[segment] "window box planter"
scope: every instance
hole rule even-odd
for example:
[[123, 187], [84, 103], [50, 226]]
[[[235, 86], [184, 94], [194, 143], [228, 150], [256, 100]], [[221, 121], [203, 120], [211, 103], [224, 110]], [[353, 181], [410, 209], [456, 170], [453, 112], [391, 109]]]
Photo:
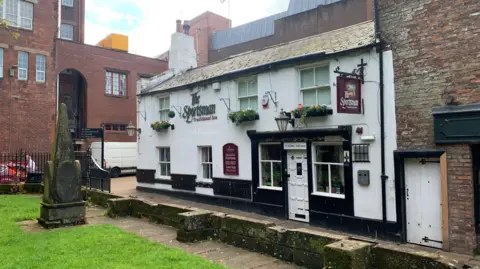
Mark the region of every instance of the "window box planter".
[[156, 131], [159, 132], [165, 130], [166, 130], [171, 127], [173, 131], [174, 127], [175, 126], [169, 123], [170, 122], [163, 121], [161, 122], [155, 122], [151, 124], [151, 128]]
[[259, 120], [259, 115], [256, 111], [248, 109], [249, 110], [243, 110], [235, 112], [231, 112], [228, 116], [232, 123], [236, 123], [238, 125], [244, 122], [249, 122], [257, 120]]
[[292, 111], [291, 112], [294, 118], [298, 119], [302, 119], [303, 122], [306, 123], [306, 118], [317, 117], [323, 117], [334, 114], [332, 109], [327, 107], [328, 106], [322, 106], [318, 105], [316, 106], [310, 106], [306, 107], [300, 106], [296, 109]]

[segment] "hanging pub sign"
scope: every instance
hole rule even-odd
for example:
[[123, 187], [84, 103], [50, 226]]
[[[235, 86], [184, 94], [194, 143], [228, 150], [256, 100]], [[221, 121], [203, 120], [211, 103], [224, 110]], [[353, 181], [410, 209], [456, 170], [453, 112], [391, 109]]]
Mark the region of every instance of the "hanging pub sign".
[[238, 146], [234, 144], [230, 143], [229, 144], [225, 144], [223, 147], [223, 162], [224, 174], [227, 175], [238, 176], [239, 174], [239, 170], [238, 157], [239, 155], [238, 150]]
[[360, 79], [337, 76], [337, 113], [358, 114], [362, 114], [362, 108], [361, 85], [361, 81]]
[[215, 104], [207, 105], [200, 105], [200, 99], [199, 92], [195, 92], [197, 93], [192, 94], [192, 101], [191, 106], [185, 106], [182, 116], [186, 121], [187, 123], [205, 121], [213, 120], [217, 120], [217, 116], [215, 116], [216, 112], [216, 108]]

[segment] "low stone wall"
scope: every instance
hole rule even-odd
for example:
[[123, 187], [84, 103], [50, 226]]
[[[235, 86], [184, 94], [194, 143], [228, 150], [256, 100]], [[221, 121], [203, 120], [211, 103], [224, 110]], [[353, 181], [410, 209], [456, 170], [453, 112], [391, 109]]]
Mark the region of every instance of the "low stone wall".
[[3, 194], [10, 194], [23, 193], [25, 184], [23, 183], [19, 184], [0, 184], [0, 195]]
[[407, 253], [403, 248], [397, 248], [393, 245], [388, 246], [353, 240], [343, 236], [305, 229], [288, 229], [278, 226], [271, 222], [254, 219], [171, 204], [153, 204], [136, 198], [124, 198], [101, 192], [89, 190], [84, 191], [91, 202], [106, 207], [109, 217], [121, 217], [130, 216], [149, 219], [158, 223], [172, 226], [177, 228], [177, 240], [184, 242], [194, 242], [204, 240], [219, 240], [228, 244], [268, 255], [309, 268], [327, 269], [367, 269], [371, 268], [382, 269], [450, 269], [455, 267], [442, 260], [440, 255], [412, 251]]

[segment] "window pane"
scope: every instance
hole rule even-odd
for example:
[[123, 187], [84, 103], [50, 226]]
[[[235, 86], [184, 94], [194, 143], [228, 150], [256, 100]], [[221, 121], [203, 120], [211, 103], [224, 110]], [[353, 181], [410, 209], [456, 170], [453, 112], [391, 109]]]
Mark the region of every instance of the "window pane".
[[113, 95], [119, 95], [119, 74], [115, 73], [113, 73]]
[[168, 121], [168, 112], [166, 111], [160, 111], [160, 121]]
[[10, 26], [17, 26], [18, 14], [18, 1], [20, 0], [5, 0], [6, 5], [5, 9], [6, 7], [5, 13], [6, 11], [5, 18]]
[[110, 131], [111, 129], [112, 131], [112, 125], [108, 124], [109, 125], [105, 125], [105, 129]]
[[250, 104], [249, 106], [249, 99], [247, 98], [243, 98], [241, 99], [240, 100], [240, 110], [244, 110], [249, 108]]
[[272, 160], [281, 161], [281, 145], [279, 144], [268, 144], [266, 145], [261, 145], [261, 160]]
[[208, 161], [211, 162], [212, 162], [212, 158], [213, 160], [212, 155], [212, 149], [210, 146], [208, 149], [208, 154], [209, 158]]
[[331, 193], [340, 194], [345, 194], [344, 170], [344, 166], [336, 166], [332, 165], [330, 169], [331, 169], [331, 184], [332, 186]]
[[209, 179], [210, 177], [209, 175], [210, 171], [209, 164], [204, 164], [202, 165], [203, 171], [203, 178], [205, 179]]
[[271, 173], [271, 163], [269, 162], [262, 162], [261, 165], [261, 174], [262, 186], [272, 186]]
[[45, 79], [46, 57], [42, 55], [37, 55], [36, 58], [36, 81], [45, 81]]
[[239, 82], [238, 85], [238, 96], [241, 97], [248, 96], [248, 88], [247, 83], [243, 82]]
[[303, 105], [306, 106], [317, 105], [316, 98], [316, 92], [318, 92], [314, 89], [312, 90], [303, 90]]
[[343, 150], [341, 146], [327, 146], [321, 145], [323, 146], [316, 146], [316, 155], [315, 162], [334, 163], [342, 163], [343, 165]]
[[320, 88], [317, 90], [318, 98], [318, 105], [331, 105], [331, 95], [330, 97], [331, 92], [330, 87], [323, 87], [325, 88]]
[[167, 171], [166, 172], [166, 176], [171, 176], [171, 172], [170, 165], [169, 163], [167, 164], [166, 165]]
[[166, 161], [169, 162], [170, 162], [170, 148], [167, 148], [166, 151]]
[[20, 1], [20, 27], [22, 27], [28, 29], [32, 29], [33, 27], [33, 3], [29, 3], [24, 1]]
[[170, 100], [168, 96], [166, 99], [165, 97], [164, 108], [165, 110], [169, 110], [170, 108], [170, 104], [169, 100]]
[[253, 79], [255, 80], [250, 81], [248, 87], [248, 94], [249, 96], [256, 95], [257, 95], [258, 90], [257, 89], [257, 79]]
[[319, 164], [315, 165], [316, 179], [316, 191], [319, 192], [324, 192], [329, 193], [329, 180], [328, 165], [317, 165]]
[[4, 18], [3, 13], [3, 3], [6, 1], [2, 1], [1, 3], [0, 1], [0, 19], [3, 19]]
[[60, 38], [68, 40], [73, 40], [73, 34], [74, 30], [73, 29], [73, 25], [65, 24], [61, 24], [60, 33]]
[[126, 75], [124, 74], [120, 74], [120, 95], [122, 96], [126, 96], [126, 87], [127, 89], [126, 80]]
[[202, 148], [202, 162], [208, 162], [208, 149], [206, 148]]
[[119, 125], [118, 124], [114, 124], [113, 126], [113, 130], [116, 131], [120, 130], [119, 129]]
[[316, 86], [330, 85], [329, 84], [329, 69], [325, 67], [321, 68], [316, 68], [315, 71], [315, 82]]
[[276, 187], [282, 187], [281, 167], [281, 163], [273, 163], [273, 186]]
[[20, 51], [18, 55], [18, 79], [21, 80], [27, 80], [28, 78], [28, 53]]
[[73, 1], [75, 0], [62, 0], [62, 5], [65, 6], [73, 7]]
[[302, 70], [301, 73], [301, 88], [312, 87], [314, 86], [314, 69], [308, 69], [306, 70]]
[[250, 100], [249, 101], [250, 105], [249, 104], [250, 109], [252, 109], [256, 111], [258, 110], [258, 98], [256, 97], [252, 97], [248, 99]]
[[111, 94], [112, 92], [112, 73], [110, 72], [106, 72], [106, 94]]
[[161, 163], [160, 166], [161, 173], [159, 174], [162, 176], [167, 176], [167, 164], [163, 163]]
[[126, 125], [122, 124], [121, 126], [120, 124], [120, 131], [126, 131]]
[[[0, 77], [3, 77], [3, 52], [4, 52], [3, 48], [0, 48]], [[0, 11], [1, 9], [1, 4], [0, 6]]]

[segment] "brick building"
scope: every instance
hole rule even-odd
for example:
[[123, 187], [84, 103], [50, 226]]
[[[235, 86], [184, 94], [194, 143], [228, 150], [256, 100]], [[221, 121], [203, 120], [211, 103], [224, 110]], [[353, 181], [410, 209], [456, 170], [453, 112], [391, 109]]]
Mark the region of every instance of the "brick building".
[[445, 221], [443, 227], [448, 228], [445, 235], [449, 238], [450, 251], [471, 254], [479, 246], [476, 239], [479, 231], [479, 173], [479, 149], [475, 144], [480, 142], [478, 123], [480, 95], [480, 2], [475, 0], [456, 1], [454, 5], [449, 1], [420, 0], [416, 1], [392, 0], [379, 0], [380, 28], [385, 43], [393, 49], [396, 92], [396, 111], [398, 148], [415, 152], [446, 154], [446, 166], [445, 189], [441, 191], [448, 201], [448, 212], [443, 212]]
[[[70, 125], [73, 136], [77, 138], [81, 128], [100, 128], [101, 124], [106, 129], [106, 141], [135, 141], [135, 137], [130, 137], [126, 134], [125, 127], [130, 121], [136, 125], [136, 113], [135, 82], [140, 77], [148, 77], [168, 69], [168, 62], [130, 54], [125, 46], [92, 46], [84, 44], [85, 0], [41, 0], [37, 1], [21, 0], [4, 0], [4, 4], [0, 8], [0, 18], [7, 18], [6, 14], [16, 11], [18, 16], [8, 18], [9, 23], [20, 35], [16, 41], [8, 31], [0, 28], [0, 105], [0, 152], [8, 152], [22, 149], [32, 151], [50, 151], [54, 131], [57, 107], [59, 102], [65, 102], [69, 108]], [[77, 141], [78, 147], [86, 141]]]

